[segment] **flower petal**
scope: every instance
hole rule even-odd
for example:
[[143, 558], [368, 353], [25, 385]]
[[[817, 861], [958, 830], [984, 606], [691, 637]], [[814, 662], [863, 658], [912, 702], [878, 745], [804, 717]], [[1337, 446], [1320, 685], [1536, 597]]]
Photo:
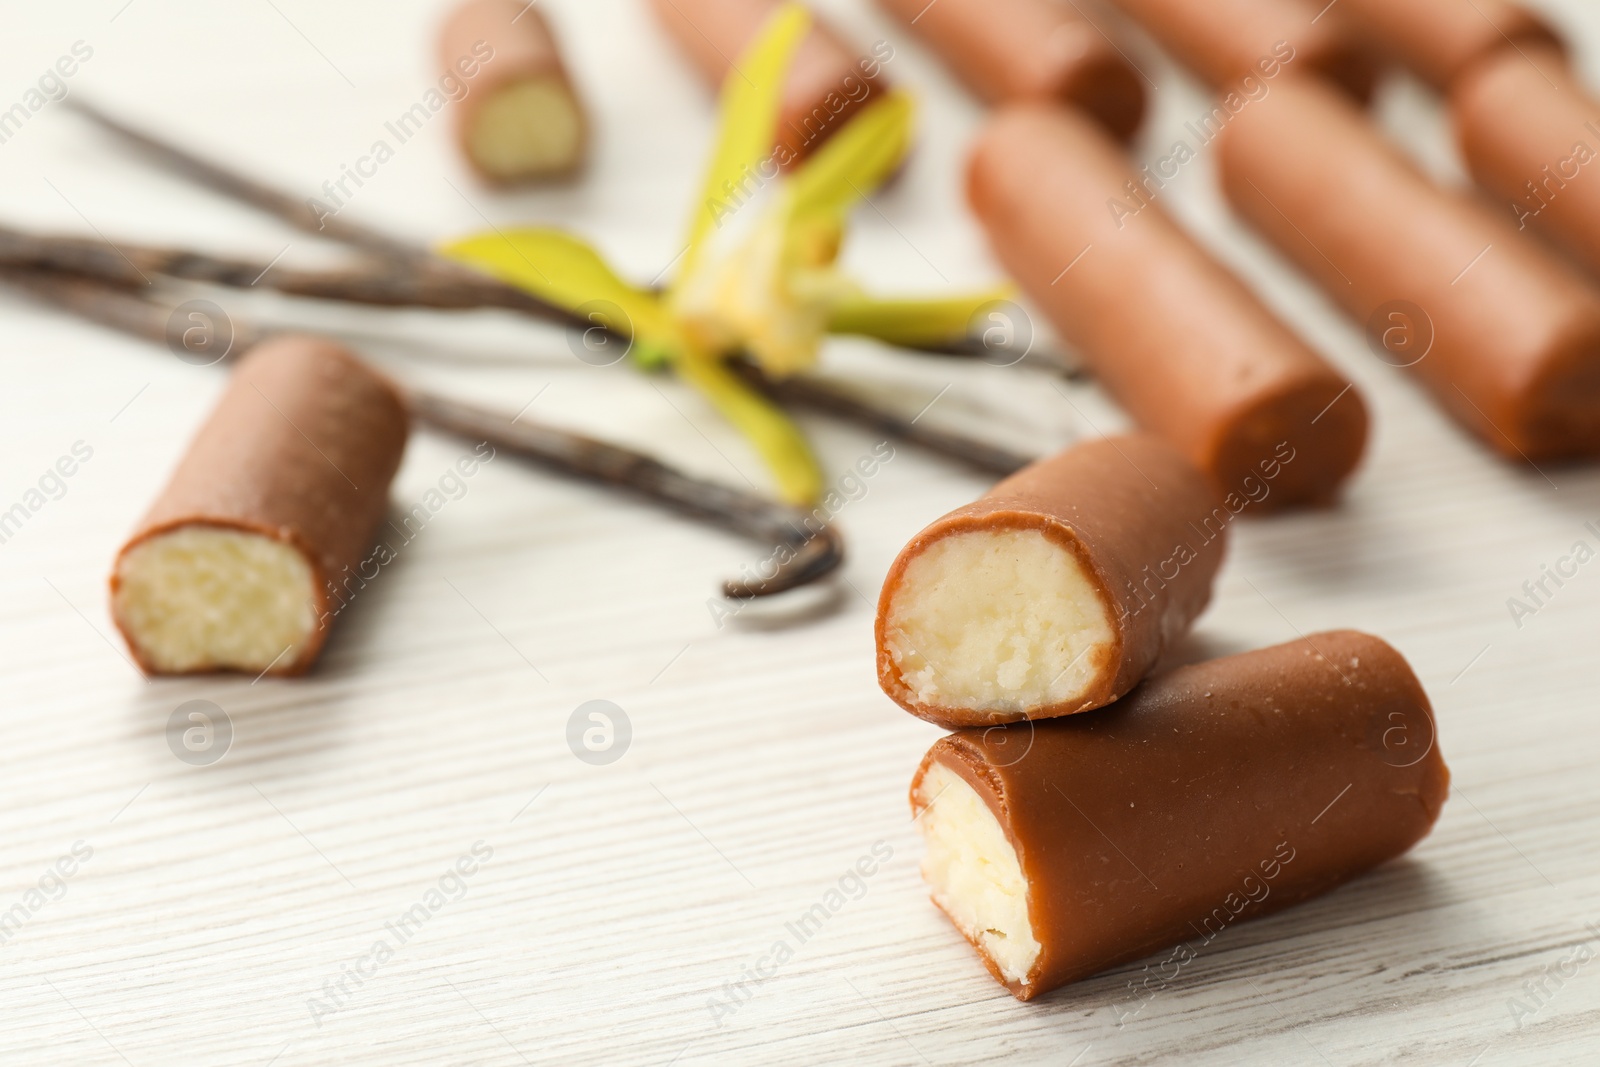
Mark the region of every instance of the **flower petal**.
[[939, 348], [970, 340], [977, 315], [989, 304], [1015, 298], [1015, 290], [1009, 286], [1001, 286], [987, 291], [944, 297], [916, 298], [881, 298], [859, 293], [848, 296], [835, 306], [829, 324], [829, 332], [871, 337], [886, 343], [912, 348]]
[[771, 472], [783, 501], [799, 506], [810, 505], [821, 495], [823, 477], [815, 456], [799, 428], [783, 411], [743, 382], [718, 359], [689, 352], [674, 365], [680, 376], [709, 399], [717, 409], [753, 446]]
[[799, 218], [813, 215], [842, 216], [847, 210], [886, 181], [902, 161], [909, 146], [914, 110], [913, 97], [901, 90], [894, 90], [874, 101], [846, 123], [794, 172], [784, 189], [792, 216]]
[[574, 313], [588, 321], [634, 339], [634, 357], [647, 364], [660, 363], [679, 347], [676, 326], [657, 295], [629, 284], [616, 275], [592, 246], [565, 232], [547, 228], [512, 228], [476, 234], [446, 243], [438, 250], [446, 257], [478, 269]]
[[703, 186], [701, 200], [692, 217], [687, 243], [676, 279], [689, 277], [721, 213], [729, 209], [722, 203], [728, 187], [739, 187], [763, 160], [772, 154], [782, 93], [792, 57], [812, 24], [805, 6], [788, 2], [771, 16], [762, 31], [731, 68], [723, 83], [720, 99], [719, 138]]

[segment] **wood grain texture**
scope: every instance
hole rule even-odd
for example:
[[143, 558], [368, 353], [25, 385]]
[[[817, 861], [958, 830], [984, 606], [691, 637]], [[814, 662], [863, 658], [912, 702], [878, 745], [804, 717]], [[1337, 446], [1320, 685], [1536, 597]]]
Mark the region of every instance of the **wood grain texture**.
[[[473, 477], [347, 610], [320, 667], [305, 680], [140, 679], [113, 638], [104, 600], [108, 563], [221, 387], [221, 374], [4, 296], [5, 388], [0, 390], [0, 511], [81, 440], [94, 455], [0, 547], [0, 697], [8, 738], [0, 774], [0, 919], [78, 842], [93, 854], [0, 943], [0, 1059], [9, 1064], [972, 1064], [1542, 1064], [1593, 1060], [1600, 1040], [1600, 961], [1584, 962], [1520, 1021], [1509, 1002], [1579, 952], [1600, 953], [1600, 880], [1596, 635], [1600, 563], [1588, 564], [1519, 628], [1505, 602], [1600, 522], [1600, 471], [1509, 466], [1486, 453], [1366, 350], [1360, 335], [1221, 209], [1204, 152], [1163, 195], [1170, 207], [1368, 393], [1377, 429], [1371, 453], [1339, 508], [1241, 524], [1215, 600], [1183, 652], [1199, 658], [1342, 626], [1378, 632], [1406, 653], [1434, 698], [1456, 787], [1436, 832], [1410, 856], [1316, 902], [1224, 933], [1130, 1017], [1140, 962], [1023, 1006], [994, 984], [924, 894], [904, 790], [935, 729], [898, 711], [874, 685], [870, 602], [896, 549], [931, 518], [978, 495], [985, 480], [902, 447], [837, 518], [853, 549], [840, 584], [798, 605], [753, 607], [719, 628], [707, 607], [720, 578], [761, 554], [752, 544], [499, 458]], [[429, 35], [443, 4], [100, 0], [6, 12], [0, 68], [18, 72], [1, 105], [80, 38], [95, 50], [69, 85], [315, 195], [428, 89]], [[672, 262], [711, 126], [705, 95], [634, 0], [547, 5], [596, 120], [596, 165], [581, 187], [497, 198], [479, 188], [450, 155], [446, 116], [436, 116], [350, 198], [348, 213], [422, 241], [496, 224], [556, 220], [575, 225], [642, 281]], [[743, 444], [674, 382], [579, 364], [558, 332], [494, 314], [346, 314], [266, 295], [206, 293], [218, 302], [343, 331], [394, 368], [471, 397], [658, 449], [698, 474], [765, 484]], [[330, 259], [315, 243], [148, 172], [59, 108], [46, 106], [0, 148], [0, 214], [22, 226], [215, 247], [317, 267]], [[960, 201], [961, 156], [980, 111], [912, 38], [863, 4], [822, 4], [856, 40], [894, 42], [891, 77], [920, 91], [926, 109], [913, 166], [861, 216], [848, 253], [852, 268], [886, 290], [943, 289], [991, 281], [994, 267]], [[841, 341], [827, 368], [933, 420], [1036, 452], [1124, 423], [1095, 389], [1027, 369], [910, 360]], [[168, 751], [167, 718], [193, 698], [224, 708], [236, 735], [220, 763], [190, 767]], [[590, 767], [567, 748], [567, 718], [592, 698], [625, 708], [634, 738], [617, 763]], [[1140, 150], [1160, 156], [1205, 102], [1167, 62], [1141, 51], [1157, 114]], [[1380, 102], [1389, 126], [1448, 175], [1441, 118], [1421, 90], [1399, 86]], [[419, 434], [392, 492], [399, 512], [437, 485], [463, 445]], [[803, 944], [788, 928], [880, 841], [893, 856]], [[402, 945], [387, 930], [477, 844], [492, 853]], [[826, 419], [806, 417], [830, 473], [843, 474], [875, 439]], [[1581, 0], [1548, 3], [1587, 59], [1600, 50], [1600, 14]], [[393, 953], [319, 1016], [309, 1005], [383, 937]], [[713, 1008], [780, 939], [793, 958]], [[454, 364], [423, 360], [423, 343], [450, 348]]]

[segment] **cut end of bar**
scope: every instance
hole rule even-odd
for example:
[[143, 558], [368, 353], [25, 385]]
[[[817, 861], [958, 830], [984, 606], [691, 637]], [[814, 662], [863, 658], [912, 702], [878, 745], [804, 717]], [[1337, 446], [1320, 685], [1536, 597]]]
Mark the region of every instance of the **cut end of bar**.
[[885, 610], [884, 646], [906, 691], [900, 695], [919, 707], [971, 712], [960, 719], [973, 724], [1021, 718], [1044, 706], [1075, 705], [1091, 694], [1115, 648], [1117, 638], [1112, 614], [1098, 583], [1072, 552], [1037, 529], [967, 530], [942, 536], [910, 560]]
[[292, 545], [257, 533], [211, 525], [190, 524], [144, 539], [121, 555], [114, 578], [113, 613], [142, 665], [154, 674], [230, 670], [259, 673], [272, 667], [281, 672], [297, 667], [317, 631], [315, 574], [305, 556]]
[[520, 81], [501, 89], [483, 103], [472, 122], [467, 137], [467, 150], [476, 164], [493, 180], [508, 182], [546, 178], [571, 172], [579, 163], [583, 145], [584, 120], [578, 104], [566, 82], [560, 77], [546, 76]]
[[1028, 905], [1028, 887], [1015, 850], [988, 804], [966, 780], [946, 765], [934, 759], [919, 780], [914, 800], [926, 849], [922, 870], [934, 900], [967, 939], [975, 945], [1008, 984], [1025, 985], [1037, 962], [1042, 945], [1034, 938]]

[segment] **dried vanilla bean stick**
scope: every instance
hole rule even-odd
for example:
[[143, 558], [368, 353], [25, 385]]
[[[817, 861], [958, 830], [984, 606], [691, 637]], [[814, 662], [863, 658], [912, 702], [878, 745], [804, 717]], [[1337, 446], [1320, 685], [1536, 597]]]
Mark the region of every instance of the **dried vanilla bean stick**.
[[1013, 366], [1029, 356], [1035, 357], [1030, 365], [1050, 370], [1069, 381], [1086, 381], [1093, 378], [1089, 368], [1065, 352], [1036, 344], [1025, 346], [1019, 351], [1015, 346], [989, 342], [979, 338], [970, 337], [965, 340], [932, 346], [897, 346], [909, 351], [937, 357], [980, 359], [997, 362], [998, 366]]
[[165, 341], [170, 309], [107, 284], [101, 279], [0, 265], [0, 282], [39, 297], [60, 308], [121, 331], [154, 340]]
[[[420, 273], [427, 277], [408, 280], [415, 291], [428, 291], [428, 280], [436, 278], [440, 285], [454, 284], [477, 294], [474, 303], [443, 305], [459, 307], [482, 306], [509, 308], [566, 324], [576, 321], [573, 315], [520, 290], [433, 254], [427, 247], [391, 236], [371, 226], [313, 212], [307, 203], [286, 192], [143, 131], [135, 129], [76, 96], [70, 99], [71, 107], [95, 123], [138, 147], [167, 169], [227, 197], [246, 203], [302, 231], [343, 243], [379, 258], [395, 276]], [[389, 303], [393, 301], [367, 299], [359, 302]], [[397, 278], [395, 285], [409, 284]]]
[[[365, 304], [455, 310], [490, 307], [526, 310], [538, 300], [487, 279], [419, 271], [396, 272], [360, 267], [329, 271], [298, 271], [247, 260], [220, 257], [201, 252], [63, 236], [35, 235], [0, 225], [0, 269], [39, 268], [95, 278], [102, 282], [127, 287], [144, 286], [152, 275], [240, 288], [259, 284], [292, 295]], [[987, 471], [1008, 475], [1030, 461], [1028, 457], [958, 434], [926, 427], [842, 389], [814, 379], [769, 380], [746, 362], [739, 369], [781, 404], [815, 408]], [[575, 317], [551, 308], [570, 325], [581, 325]]]
[[806, 407], [859, 424], [985, 471], [1004, 475], [1012, 473], [1031, 463], [1033, 458], [957, 433], [917, 424], [918, 420], [878, 406], [849, 391], [814, 377], [800, 376], [778, 379], [767, 376], [752, 364], [742, 360], [732, 364], [747, 380], [784, 406]]
[[332, 217], [318, 218], [304, 200], [224, 166], [212, 162], [157, 137], [127, 125], [76, 95], [66, 99], [66, 105], [105, 129], [128, 141], [170, 170], [230, 198], [247, 203], [297, 229], [359, 248], [382, 258], [433, 264], [437, 262], [427, 249], [359, 223]]
[[382, 306], [454, 310], [496, 308], [526, 312], [561, 325], [582, 326], [580, 318], [522, 291], [469, 272], [398, 269], [363, 264], [331, 270], [297, 270], [263, 262], [183, 249], [110, 242], [71, 236], [33, 234], [0, 225], [0, 266], [43, 268], [88, 276], [122, 286], [142, 286], [152, 274], [235, 288], [263, 287], [296, 296]]
[[515, 423], [498, 412], [429, 392], [412, 391], [408, 397], [415, 417], [435, 428], [476, 440], [482, 440], [565, 473], [633, 490], [691, 515], [705, 519], [772, 546], [771, 576], [723, 582], [724, 596], [739, 600], [781, 592], [818, 580], [837, 568], [844, 558], [843, 540], [831, 526], [806, 526], [807, 512], [744, 491], [687, 475], [646, 454], [580, 434], [519, 419]]
[[[831, 526], [817, 524], [807, 512], [747, 492], [685, 474], [644, 453], [523, 418], [513, 420], [495, 411], [408, 386], [407, 398], [414, 417], [437, 430], [488, 442], [545, 467], [586, 480], [627, 489], [772, 547], [756, 577], [724, 581], [724, 596], [740, 600], [776, 594], [819, 580], [836, 569], [844, 559], [844, 540]], [[147, 339], [167, 341], [170, 308], [137, 294], [95, 280], [49, 271], [0, 268], [0, 282], [20, 288], [88, 319]], [[233, 353], [241, 352], [270, 333], [235, 322]]]
[[[289, 294], [367, 304], [457, 309], [488, 307], [516, 310], [565, 325], [589, 326], [568, 311], [364, 225], [325, 218], [319, 225], [313, 213], [289, 194], [116, 120], [93, 106], [75, 98], [74, 107], [97, 124], [140, 147], [173, 172], [256, 207], [293, 226], [389, 258], [383, 268], [348, 268], [336, 271], [301, 271], [183, 250], [111, 244], [80, 238], [42, 237], [0, 227], [0, 265], [19, 264], [88, 274], [122, 285], [146, 282], [148, 273], [240, 288], [261, 284]], [[819, 382], [772, 383], [773, 396], [781, 401], [817, 408], [989, 471], [1007, 474], [1026, 464], [1028, 458], [955, 434], [916, 426], [914, 422]], [[993, 347], [960, 342], [946, 347], [909, 350], [958, 356], [995, 355]]]
[[[525, 292], [430, 253], [427, 248], [392, 236], [370, 226], [333, 217], [318, 218], [304, 201], [230, 167], [121, 122], [75, 95], [67, 103], [82, 115], [144, 151], [168, 170], [232, 199], [244, 202], [305, 232], [341, 242], [385, 259], [387, 268], [398, 275], [409, 270], [449, 276], [450, 284], [435, 290], [421, 280], [395, 279], [390, 287], [357, 279], [318, 279], [309, 272], [296, 272], [299, 283], [309, 288], [324, 287], [322, 293], [288, 289], [274, 281], [271, 272], [262, 282], [289, 292], [364, 303], [403, 304], [397, 296], [410, 290], [418, 295], [417, 305], [433, 307], [495, 307], [522, 311], [559, 322], [594, 327], [561, 308], [554, 307]], [[941, 346], [908, 347], [904, 350], [939, 355], [983, 357], [1009, 353], [1009, 348], [968, 339]], [[1045, 358], [1062, 365], [1062, 372], [1071, 379], [1085, 373], [1071, 361], [1056, 356]], [[374, 292], [385, 294], [383, 300], [339, 292], [341, 285], [350, 285], [349, 293]], [[458, 294], [463, 303], [436, 303], [441, 293]], [[195, 277], [231, 285], [237, 282]]]
[[[266, 288], [294, 296], [379, 306], [461, 310], [489, 308], [517, 311], [560, 325], [591, 330], [593, 323], [521, 290], [468, 270], [440, 270], [365, 262], [334, 269], [314, 270], [296, 269], [265, 261], [181, 248], [108, 241], [72, 235], [39, 234], [0, 225], [0, 267], [36, 267], [90, 276], [123, 286], [142, 286], [156, 273], [178, 279], [235, 288]], [[993, 358], [1008, 351], [972, 341], [933, 347], [896, 346], [915, 353], [963, 358]], [[1042, 359], [1072, 379], [1084, 374], [1060, 355], [1045, 354]]]

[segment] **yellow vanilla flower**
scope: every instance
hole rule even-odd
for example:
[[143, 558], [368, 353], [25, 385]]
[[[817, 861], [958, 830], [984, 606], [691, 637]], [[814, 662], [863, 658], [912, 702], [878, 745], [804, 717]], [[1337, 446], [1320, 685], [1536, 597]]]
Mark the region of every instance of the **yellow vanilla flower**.
[[707, 263], [675, 293], [671, 308], [695, 338], [713, 352], [746, 352], [765, 372], [781, 378], [811, 367], [829, 330], [833, 308], [853, 293], [853, 287], [835, 267], [839, 234], [836, 228], [831, 235], [813, 230], [797, 231], [777, 212], [764, 215], [749, 238], [721, 260]]
[[836, 268], [849, 213], [898, 168], [909, 145], [913, 108], [909, 95], [889, 91], [856, 115], [758, 203], [744, 233], [717, 241], [718, 225], [741, 208], [728, 205], [727, 191], [746, 188], [752, 175], [777, 172], [771, 158], [783, 85], [797, 47], [811, 27], [805, 7], [789, 2], [776, 12], [724, 82], [720, 100], [719, 134], [676, 277], [664, 294], [634, 286], [616, 275], [598, 252], [575, 237], [555, 229], [514, 228], [478, 234], [445, 244], [441, 254], [469, 264], [631, 340], [630, 356], [641, 368], [670, 368], [705, 397], [750, 442], [772, 474], [783, 500], [811, 505], [823, 490], [824, 478], [805, 438], [786, 414], [724, 365], [727, 359], [748, 355], [769, 375], [784, 377], [812, 367], [829, 333], [852, 333], [922, 348], [964, 339], [976, 310], [1008, 290], [950, 298], [880, 300], [865, 294]]

